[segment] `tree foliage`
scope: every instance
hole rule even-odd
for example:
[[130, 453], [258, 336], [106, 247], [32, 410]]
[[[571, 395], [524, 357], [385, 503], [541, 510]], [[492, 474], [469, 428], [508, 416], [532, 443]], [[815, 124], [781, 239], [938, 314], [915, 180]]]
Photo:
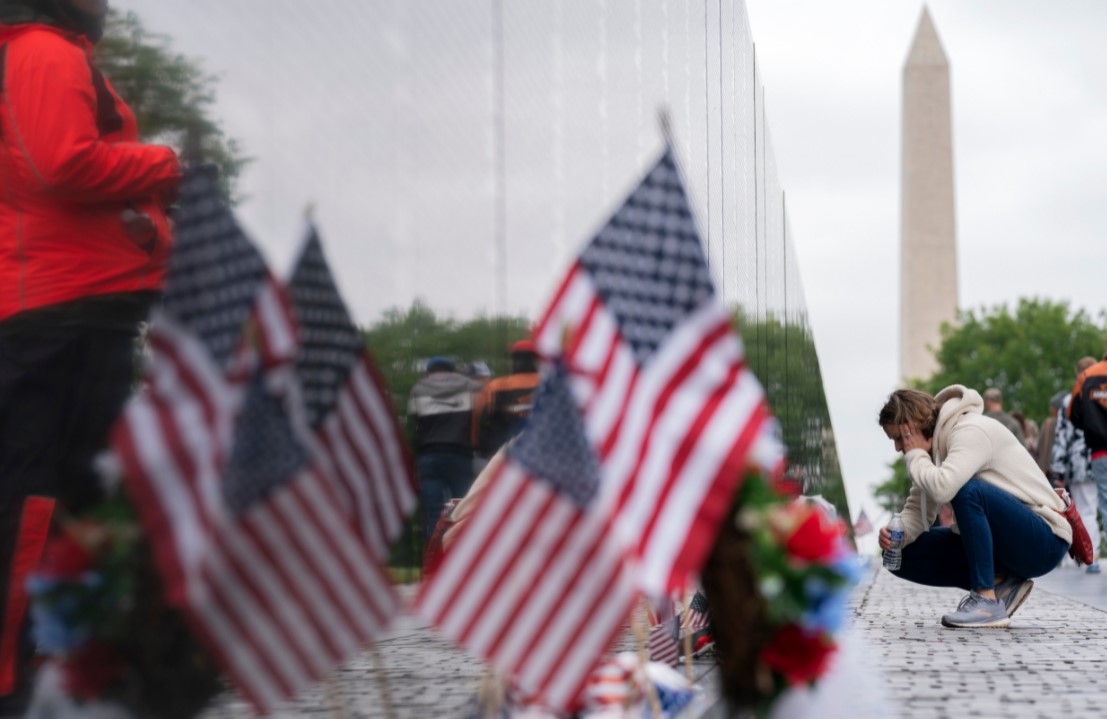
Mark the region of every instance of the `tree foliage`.
[[982, 392], [989, 387], [998, 387], [1003, 393], [1006, 410], [1020, 409], [1029, 417], [1040, 420], [1047, 416], [1049, 398], [1059, 391], [1071, 388], [1075, 379], [1073, 366], [1085, 354], [1100, 358], [1107, 338], [1107, 315], [1101, 313], [1097, 321], [1082, 310], [1072, 311], [1066, 302], [1023, 298], [1013, 312], [1005, 304], [988, 309], [961, 311], [957, 326], [943, 325], [941, 332], [942, 342], [936, 354], [939, 368], [931, 377], [919, 383], [922, 389], [934, 393], [951, 384], [961, 384]]
[[781, 438], [786, 448], [790, 473], [802, 482], [805, 495], [819, 494], [834, 505], [844, 518], [850, 515], [816, 349], [810, 329], [800, 322], [783, 320], [773, 315], [756, 319], [748, 317], [740, 308], [734, 315], [734, 322], [744, 341], [750, 366], [763, 386], [773, 415], [779, 421]]
[[[933, 394], [952, 384], [961, 384], [982, 392], [989, 387], [996, 387], [1003, 391], [1005, 410], [1023, 410], [1025, 416], [1040, 420], [1048, 416], [1048, 400], [1059, 391], [1072, 389], [1075, 364], [1083, 356], [1100, 357], [1107, 339], [1107, 313], [1094, 318], [1082, 310], [1073, 311], [1066, 302], [1022, 298], [1013, 312], [1005, 305], [959, 312], [957, 325], [944, 324], [941, 329], [941, 344], [935, 354], [939, 367], [932, 377], [914, 380], [912, 384]], [[878, 504], [888, 512], [901, 510], [911, 485], [901, 456], [889, 466], [892, 473], [889, 479], [873, 488]]]
[[[750, 365], [765, 388], [770, 408], [780, 425], [781, 438], [787, 449], [789, 466], [808, 494], [819, 494], [835, 505], [843, 516], [850, 516], [813, 339], [807, 327], [772, 317], [749, 321], [739, 309], [733, 319], [745, 339]], [[528, 335], [531, 324], [523, 317], [500, 318], [484, 316], [464, 321], [439, 316], [419, 299], [406, 309], [392, 308], [364, 332], [369, 347], [387, 381], [398, 415], [402, 415], [412, 387], [422, 374], [422, 362], [433, 356], [451, 356], [459, 366], [478, 361], [486, 362], [496, 377], [510, 372], [509, 344]]]
[[185, 145], [186, 133], [196, 133], [203, 159], [220, 165], [228, 194], [233, 198], [237, 179], [248, 162], [236, 140], [227, 137], [213, 113], [217, 77], [206, 73], [198, 62], [173, 51], [168, 38], [148, 31], [135, 13], [112, 10], [109, 14], [104, 36], [97, 46], [97, 63], [135, 114], [143, 141], [166, 144], [181, 150]]
[[507, 374], [510, 369], [510, 343], [528, 336], [530, 325], [526, 318], [494, 318], [482, 316], [462, 322], [446, 317], [440, 317], [422, 301], [416, 300], [409, 309], [392, 308], [386, 311], [382, 318], [364, 332], [366, 342], [388, 384], [395, 407], [401, 416], [404, 412], [410, 391], [421, 375], [425, 359], [436, 356], [451, 357], [463, 370], [465, 365], [479, 361], [486, 362], [495, 376]]
[[890, 478], [874, 488], [874, 496], [879, 506], [884, 510], [890, 513], [900, 512], [905, 503], [911, 487], [911, 482], [907, 473], [904, 460], [902, 456], [887, 465], [892, 472]]

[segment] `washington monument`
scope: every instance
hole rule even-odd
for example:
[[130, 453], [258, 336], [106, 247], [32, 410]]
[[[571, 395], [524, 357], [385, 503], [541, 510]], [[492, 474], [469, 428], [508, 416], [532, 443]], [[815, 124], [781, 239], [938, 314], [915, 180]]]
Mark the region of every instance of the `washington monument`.
[[955, 322], [958, 303], [958, 291], [949, 64], [927, 9], [924, 7], [903, 71], [901, 183], [900, 314], [899, 370], [901, 380], [929, 377], [938, 366], [933, 354], [940, 344], [940, 327], [943, 322]]

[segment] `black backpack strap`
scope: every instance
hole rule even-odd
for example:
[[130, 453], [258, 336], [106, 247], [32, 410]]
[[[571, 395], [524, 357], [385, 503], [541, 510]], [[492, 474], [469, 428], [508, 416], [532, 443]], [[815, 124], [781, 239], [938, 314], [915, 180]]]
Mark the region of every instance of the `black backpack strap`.
[[[2, 97], [5, 91], [6, 71], [6, 57], [8, 46], [6, 43], [0, 45], [0, 97]], [[2, 123], [0, 123], [0, 135], [2, 135]]]
[[123, 119], [116, 107], [115, 100], [100, 70], [89, 59], [88, 64], [91, 74], [92, 82], [95, 89], [97, 105], [97, 127], [101, 136], [120, 131], [123, 126]]

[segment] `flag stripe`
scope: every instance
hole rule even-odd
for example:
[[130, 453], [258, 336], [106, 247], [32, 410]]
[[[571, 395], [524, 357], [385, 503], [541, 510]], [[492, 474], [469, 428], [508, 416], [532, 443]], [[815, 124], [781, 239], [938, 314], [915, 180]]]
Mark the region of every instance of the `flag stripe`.
[[310, 513], [316, 526], [320, 529], [321, 539], [329, 550], [328, 559], [332, 558], [337, 562], [333, 571], [336, 585], [342, 577], [350, 581], [350, 589], [363, 603], [364, 616], [361, 620], [362, 625], [374, 630], [386, 628], [390, 617], [399, 609], [399, 598], [393, 590], [390, 579], [382, 567], [363, 552], [352, 531], [343, 531], [347, 523], [322, 477], [317, 474], [315, 482], [300, 483], [292, 488], [299, 498], [306, 512]]
[[416, 485], [412, 459], [407, 449], [407, 443], [395, 418], [395, 413], [388, 399], [389, 395], [386, 382], [375, 365], [362, 355], [358, 366], [351, 375], [354, 389], [360, 400], [360, 405], [367, 409], [369, 416], [380, 435], [384, 452], [389, 468], [388, 479], [398, 500], [397, 509], [405, 516], [415, 510], [417, 499]]
[[484, 546], [471, 546], [474, 556], [465, 573], [468, 581], [457, 586], [456, 594], [450, 598], [450, 612], [454, 617], [444, 616], [439, 626], [443, 632], [450, 636], [459, 636], [465, 625], [482, 612], [491, 577], [503, 566], [503, 555], [513, 553], [517, 546], [515, 533], [524, 531], [535, 518], [521, 511], [534, 501], [534, 494], [525, 480], [525, 475], [512, 467], [504, 465], [497, 480], [503, 483], [497, 494], [511, 499], [501, 515], [503, 519], [496, 531], [496, 546], [487, 548], [495, 552], [492, 556], [484, 555]]
[[[718, 528], [731, 512], [730, 504], [700, 501], [700, 512], [688, 528], [684, 542], [666, 542], [663, 532], [655, 532], [649, 539], [650, 543], [642, 547], [643, 556], [657, 558], [652, 562], [644, 562], [641, 582], [646, 591], [653, 592], [681, 589], [675, 579], [695, 573], [706, 559], [714, 543]], [[759, 434], [766, 415], [764, 405], [759, 404], [754, 413], [746, 416], [737, 441], [732, 444], [730, 453], [720, 466], [704, 496], [725, 496], [738, 486], [744, 468], [744, 459]], [[667, 579], [654, 569], [654, 561], [662, 567], [672, 566]], [[658, 524], [671, 526], [679, 524], [681, 518], [673, 516]], [[726, 426], [726, 421], [720, 421], [719, 427]]]
[[371, 490], [366, 482], [358, 481], [362, 474], [361, 470], [356, 466], [357, 459], [343, 433], [345, 429], [344, 424], [336, 413], [324, 422], [325, 432], [319, 436], [334, 462], [332, 466], [335, 479], [350, 495], [351, 503], [345, 510], [356, 517], [365, 534], [368, 543], [378, 557], [383, 555], [387, 550], [386, 543], [379, 523], [372, 521], [372, 512], [380, 507], [369, 498]]
[[[226, 561], [226, 556], [221, 552], [212, 552], [203, 572], [208, 593], [196, 599], [214, 607], [240, 635], [240, 639], [249, 645], [258, 665], [277, 685], [283, 695], [291, 695], [296, 689], [295, 677], [299, 672], [292, 664], [293, 654], [284, 647], [283, 643], [277, 640], [269, 623], [262, 620], [262, 616], [252, 598], [244, 595], [243, 587]], [[224, 637], [213, 637], [222, 645]]]
[[274, 706], [283, 694], [283, 690], [262, 667], [256, 649], [238, 630], [216, 605], [202, 597], [192, 597], [195, 611], [186, 614], [186, 619], [192, 627], [194, 633], [208, 649], [211, 655], [248, 701], [255, 706]]
[[[337, 570], [321, 535], [321, 529], [290, 487], [273, 498], [272, 519], [283, 535], [273, 547], [290, 546], [295, 548], [303, 568], [299, 577], [301, 585], [293, 590], [302, 597], [320, 623], [324, 623], [332, 661], [340, 660], [348, 656], [365, 637], [360, 629], [369, 621], [376, 623], [364, 603], [368, 598], [353, 596], [353, 587]], [[295, 485], [316, 481], [314, 477], [307, 476]], [[322, 667], [319, 676], [325, 675], [327, 668]]]
[[295, 647], [296, 651], [286, 652], [288, 665], [282, 669], [288, 686], [295, 688], [300, 684], [299, 677], [306, 675], [313, 660], [321, 662], [326, 652], [322, 647], [317, 629], [311, 625], [311, 614], [296, 602], [287, 577], [279, 575], [271, 566], [271, 560], [258, 538], [246, 532], [229, 527], [220, 544], [226, 551], [213, 555], [211, 581], [220, 585], [214, 594], [227, 597], [232, 603], [237, 616], [248, 616], [248, 635], [269, 638], [263, 652], [283, 651], [286, 646]]
[[334, 621], [332, 610], [323, 595], [309, 564], [305, 562], [295, 542], [279, 525], [279, 521], [266, 506], [253, 510], [235, 527], [228, 528], [225, 541], [230, 554], [235, 560], [237, 572], [245, 578], [256, 574], [258, 581], [264, 581], [264, 593], [270, 596], [263, 604], [271, 621], [276, 624], [296, 623], [295, 634], [287, 638], [286, 643], [297, 648], [296, 653], [304, 658], [304, 675], [320, 675], [326, 672], [331, 658], [342, 656], [342, 649], [334, 643], [334, 638], [343, 636], [345, 629]]
[[269, 367], [289, 361], [294, 358], [298, 347], [297, 329], [293, 320], [289, 300], [284, 290], [270, 274], [263, 284], [256, 303], [254, 317], [259, 326], [258, 336], [263, 362]]
[[[373, 426], [364, 415], [364, 408], [358, 404], [354, 395], [348, 391], [339, 400], [337, 410], [343, 435], [346, 440], [360, 472], [360, 477], [379, 477], [386, 480], [388, 469], [379, 451], [380, 440]], [[383, 535], [384, 544], [390, 544], [389, 538], [398, 536], [402, 530], [400, 516], [396, 511], [397, 503], [391, 495], [391, 487], [388, 481], [367, 482], [372, 498], [371, 506], [362, 508], [363, 523], [367, 526], [378, 526]], [[348, 478], [347, 481], [358, 481], [358, 478]]]
[[[365, 643], [380, 635], [400, 605], [380, 560], [403, 527], [402, 514], [415, 505], [411, 464], [381, 382], [337, 293], [315, 236], [309, 243], [311, 257], [301, 257], [294, 278], [306, 284], [284, 291], [239, 229], [208, 175], [189, 171], [177, 245], [170, 260], [164, 307], [155, 316], [150, 335], [152, 357], [147, 372], [148, 390], [132, 399], [112, 433], [112, 444], [124, 469], [124, 481], [150, 539], [169, 603], [181, 608], [196, 634], [258, 713], [265, 713], [321, 678]], [[316, 433], [308, 419], [299, 370], [302, 366], [311, 381], [312, 419], [331, 430]], [[289, 293], [314, 304], [301, 314], [310, 324], [297, 326]], [[301, 337], [310, 337], [317, 344], [301, 348]]]
[[[768, 434], [763, 392], [744, 363], [744, 348], [731, 331], [729, 315], [717, 299], [670, 148], [572, 265], [537, 322], [534, 337], [540, 356], [552, 365], [544, 375], [526, 428], [510, 447], [474, 516], [418, 598], [419, 613], [498, 669], [510, 673], [524, 694], [538, 694], [549, 707], [567, 708], [582, 690], [586, 676], [617, 632], [638, 591], [660, 593], [682, 587], [700, 566], [731, 501], [744, 464], [755, 449], [760, 459], [776, 461]], [[655, 638], [667, 641], [665, 659], [677, 659], [676, 620], [671, 617]]]
[[[526, 678], [531, 668], [534, 676], [544, 676], [540, 691], [559, 707], [567, 704], [576, 696], [601, 653], [617, 633], [619, 621], [626, 615], [636, 593], [627, 575], [629, 571], [622, 548], [606, 539], [609, 531], [605, 528], [593, 543], [586, 559], [579, 564], [574, 578], [563, 592], [543, 643], [534, 647], [529, 660], [522, 665], [521, 677]], [[581, 616], [590, 616], [589, 623], [578, 621]]]
[[[486, 652], [485, 642], [496, 639], [487, 629], [507, 629], [495, 612], [507, 610], [503, 605], [510, 602], [514, 593], [534, 585], [528, 582], [540, 565], [524, 564], [523, 557], [528, 555], [541, 561], [541, 554], [535, 557], [544, 547], [536, 543], [535, 535], [540, 533], [540, 525], [551, 526], [555, 518], [546, 516], [557, 503], [555, 493], [532, 485], [523, 487], [517, 503], [512, 509], [513, 514], [505, 517], [499, 536], [505, 551], [496, 563], [482, 563], [469, 585], [484, 588], [479, 603], [484, 614], [456, 629], [459, 641], [482, 654]], [[558, 526], [552, 526], [555, 532]]]
[[512, 573], [495, 587], [493, 593], [494, 601], [490, 601], [490, 610], [479, 627], [480, 631], [471, 643], [481, 654], [490, 656], [499, 652], [507, 636], [521, 622], [520, 617], [530, 598], [543, 580], [545, 558], [558, 552], [582, 518], [565, 502], [557, 502], [554, 495], [550, 492], [547, 503], [537, 521], [532, 522], [538, 532], [532, 543], [525, 545], [525, 552], [515, 560]]

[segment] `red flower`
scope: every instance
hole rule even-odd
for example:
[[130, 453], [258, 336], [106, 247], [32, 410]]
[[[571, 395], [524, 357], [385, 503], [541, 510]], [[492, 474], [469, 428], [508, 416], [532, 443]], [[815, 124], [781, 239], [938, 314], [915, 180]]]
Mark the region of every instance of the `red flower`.
[[786, 550], [793, 556], [811, 562], [825, 562], [832, 559], [840, 550], [839, 540], [840, 530], [839, 524], [817, 509], [809, 508], [805, 517], [786, 540]]
[[47, 544], [39, 567], [36, 573], [52, 579], [70, 579], [75, 578], [92, 569], [94, 558], [84, 545], [79, 542], [68, 532], [63, 531], [52, 538]]
[[126, 669], [123, 659], [110, 644], [103, 642], [90, 642], [78, 648], [67, 657], [62, 665], [65, 674], [64, 689], [69, 696], [80, 699], [94, 699], [100, 697], [105, 689], [124, 677]]
[[770, 642], [760, 651], [760, 660], [776, 672], [784, 676], [787, 682], [791, 685], [814, 681], [825, 673], [836, 646], [829, 636], [822, 633], [811, 633], [804, 631], [799, 625], [791, 624], [779, 630]]

